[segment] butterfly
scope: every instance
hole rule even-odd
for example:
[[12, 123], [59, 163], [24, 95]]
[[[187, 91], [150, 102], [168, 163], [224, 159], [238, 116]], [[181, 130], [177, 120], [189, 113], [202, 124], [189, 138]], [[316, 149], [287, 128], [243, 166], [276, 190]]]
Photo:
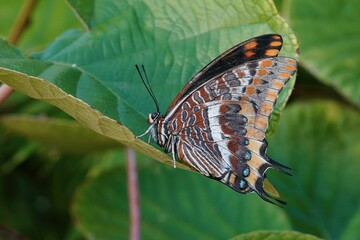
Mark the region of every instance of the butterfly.
[[266, 152], [268, 145], [265, 136], [268, 126], [269, 119], [278, 96], [284, 86], [297, 70], [297, 61], [291, 58], [278, 56], [283, 43], [281, 35], [275, 34], [268, 34], [253, 38], [234, 46], [213, 60], [193, 77], [176, 96], [170, 105], [164, 116], [160, 113], [157, 101], [148, 81], [145, 83], [138, 67], [136, 67], [143, 82], [154, 101], [156, 106], [156, 111], [149, 114], [147, 121], [151, 125], [142, 136], [150, 132], [149, 141], [151, 136], [157, 144], [163, 148], [166, 153], [171, 153], [176, 167], [176, 159], [198, 172], [210, 178], [221, 182], [239, 193], [248, 193], [255, 192], [265, 201], [276, 204], [273, 200], [284, 205], [285, 202], [272, 196], [265, 192], [264, 187], [265, 172], [271, 167], [289, 175], [291, 169], [271, 159]]

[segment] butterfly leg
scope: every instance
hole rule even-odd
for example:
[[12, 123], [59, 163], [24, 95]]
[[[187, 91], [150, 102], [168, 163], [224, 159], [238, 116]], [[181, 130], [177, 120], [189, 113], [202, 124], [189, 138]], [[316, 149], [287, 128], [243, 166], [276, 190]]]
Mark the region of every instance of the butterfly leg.
[[172, 150], [172, 154], [173, 160], [174, 168], [176, 168], [176, 164], [175, 151], [175, 140], [172, 136], [171, 141], [171, 146], [172, 144], [171, 148]]

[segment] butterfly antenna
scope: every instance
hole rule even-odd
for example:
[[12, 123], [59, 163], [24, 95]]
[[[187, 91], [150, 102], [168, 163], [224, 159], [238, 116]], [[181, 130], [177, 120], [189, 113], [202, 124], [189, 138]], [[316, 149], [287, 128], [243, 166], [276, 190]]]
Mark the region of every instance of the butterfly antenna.
[[154, 101], [158, 112], [159, 112], [159, 107], [158, 102], [154, 93], [149, 82], [149, 80], [147, 76], [147, 73], [146, 73], [144, 65], [142, 63], [142, 69], [144, 73], [147, 84], [152, 95], [152, 97]]
[[[155, 98], [155, 96], [150, 85], [146, 71], [144, 66], [142, 63], [142, 70], [144, 74], [146, 82], [149, 87], [150, 92]], [[156, 98], [155, 99], [156, 101]]]
[[142, 70], [144, 74], [145, 78], [145, 81], [143, 76], [144, 75], [142, 75], [138, 65], [136, 63], [135, 66], [141, 79], [143, 84], [147, 90], [153, 100], [156, 107], [157, 112], [159, 112], [159, 107], [158, 102], [153, 91], [152, 91], [148, 78], [143, 64], [142, 66]]

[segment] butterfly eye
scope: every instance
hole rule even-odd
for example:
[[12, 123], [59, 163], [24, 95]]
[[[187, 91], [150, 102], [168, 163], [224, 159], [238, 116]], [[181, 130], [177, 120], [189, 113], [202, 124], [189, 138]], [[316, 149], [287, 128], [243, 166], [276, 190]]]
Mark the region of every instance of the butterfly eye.
[[159, 112], [152, 112], [154, 113], [150, 113], [148, 117], [148, 122], [149, 124], [153, 124], [156, 119], [158, 118], [159, 114]]

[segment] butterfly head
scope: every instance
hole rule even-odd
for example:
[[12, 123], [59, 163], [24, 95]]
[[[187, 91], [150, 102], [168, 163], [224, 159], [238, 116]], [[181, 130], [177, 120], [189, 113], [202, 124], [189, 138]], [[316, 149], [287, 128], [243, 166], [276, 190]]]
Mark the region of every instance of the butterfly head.
[[[148, 133], [150, 133], [151, 137], [159, 144], [159, 138], [158, 134], [159, 130], [159, 125], [161, 125], [163, 117], [161, 116], [159, 111], [157, 111], [150, 113], [148, 116], [147, 123], [150, 125], [148, 129], [142, 134], [136, 137], [139, 138], [147, 134]], [[150, 137], [148, 142], [149, 144], [150, 142]], [[161, 140], [163, 140], [162, 138]], [[161, 130], [160, 131], [161, 133]]]
[[150, 133], [153, 139], [158, 143], [159, 143], [158, 132], [158, 126], [160, 118], [160, 112], [156, 111], [149, 114], [147, 121], [151, 126], [149, 127], [151, 128]]
[[157, 121], [158, 121], [158, 120], [160, 116], [160, 112], [157, 111], [155, 112], [150, 113], [147, 120], [148, 124], [152, 125], [153, 124]]
[[157, 112], [150, 113], [147, 120], [148, 124], [150, 124], [150, 132], [151, 136], [158, 145], [163, 146], [166, 144], [166, 138], [167, 140], [166, 134], [167, 136], [166, 130], [163, 125], [163, 116], [160, 115], [160, 112], [156, 111]]

